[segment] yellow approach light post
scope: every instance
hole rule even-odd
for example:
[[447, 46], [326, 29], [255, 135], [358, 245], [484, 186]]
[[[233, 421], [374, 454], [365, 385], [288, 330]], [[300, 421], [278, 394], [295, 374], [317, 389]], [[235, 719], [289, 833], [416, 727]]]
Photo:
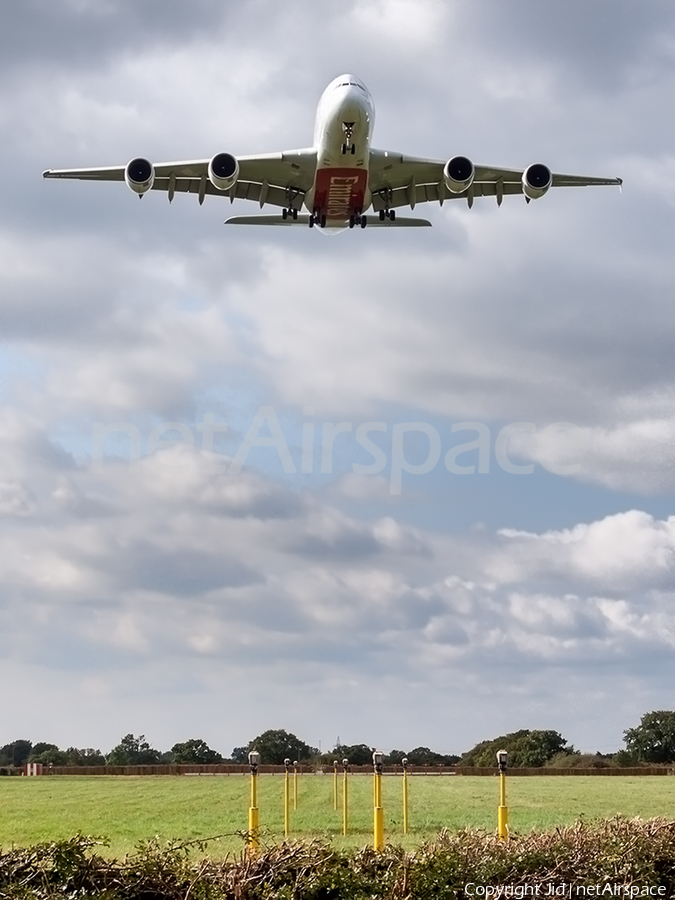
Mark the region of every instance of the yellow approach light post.
[[408, 834], [408, 794], [407, 771], [408, 761], [407, 757], [402, 759], [403, 775], [403, 824], [404, 834]]
[[287, 757], [284, 761], [285, 772], [284, 791], [284, 828], [285, 836], [288, 837], [290, 828], [290, 769], [291, 761]]
[[298, 773], [297, 769], [298, 765], [298, 761], [297, 760], [293, 762], [294, 773], [293, 778], [293, 806], [294, 810], [297, 810], [298, 798]]
[[255, 853], [259, 848], [259, 810], [257, 804], [257, 789], [258, 769], [260, 762], [260, 754], [256, 751], [252, 751], [248, 754], [251, 777], [251, 803], [249, 811], [249, 845], [251, 852]]
[[384, 754], [378, 750], [373, 753], [374, 779], [374, 851], [381, 852], [384, 848], [383, 810], [382, 805], [382, 767]]
[[334, 789], [334, 810], [337, 811], [338, 807], [338, 762], [336, 759], [334, 762], [334, 781], [333, 785]]
[[348, 768], [349, 762], [347, 758], [343, 758], [342, 762], [343, 768], [343, 835], [348, 835]]
[[496, 753], [499, 768], [500, 780], [500, 804], [498, 810], [498, 835], [500, 840], [506, 840], [508, 836], [508, 809], [506, 803], [506, 789], [507, 751], [501, 750]]

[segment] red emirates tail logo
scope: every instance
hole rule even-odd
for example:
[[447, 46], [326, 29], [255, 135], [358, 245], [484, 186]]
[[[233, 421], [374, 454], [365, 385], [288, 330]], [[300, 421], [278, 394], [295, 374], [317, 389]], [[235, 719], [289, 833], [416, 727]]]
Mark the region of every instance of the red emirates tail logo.
[[344, 169], [320, 169], [317, 174], [315, 197], [315, 203], [328, 219], [337, 219], [344, 220], [362, 209], [366, 186], [367, 174], [364, 170]]

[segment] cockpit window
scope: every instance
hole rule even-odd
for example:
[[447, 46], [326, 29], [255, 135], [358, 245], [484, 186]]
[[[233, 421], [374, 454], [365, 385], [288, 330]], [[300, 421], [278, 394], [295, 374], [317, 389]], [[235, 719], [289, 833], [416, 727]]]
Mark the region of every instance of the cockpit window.
[[346, 82], [341, 82], [334, 87], [351, 86], [355, 86], [361, 89], [365, 94], [366, 91], [362, 84], [357, 82], [350, 81]]

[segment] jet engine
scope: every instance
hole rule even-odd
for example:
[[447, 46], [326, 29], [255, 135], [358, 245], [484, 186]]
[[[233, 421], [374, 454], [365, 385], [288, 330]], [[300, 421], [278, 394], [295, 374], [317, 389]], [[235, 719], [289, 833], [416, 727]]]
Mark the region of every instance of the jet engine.
[[153, 185], [155, 176], [154, 168], [151, 162], [143, 158], [136, 158], [129, 162], [126, 167], [124, 175], [126, 183], [131, 190], [140, 195], [142, 195], [151, 189]]
[[236, 183], [238, 179], [240, 170], [238, 161], [235, 157], [228, 153], [218, 153], [210, 161], [208, 167], [208, 176], [210, 181], [217, 190], [224, 191], [230, 190]]
[[469, 188], [474, 179], [475, 171], [473, 163], [468, 158], [461, 156], [455, 156], [447, 162], [443, 170], [444, 181], [448, 190], [452, 193], [458, 194]]
[[522, 178], [523, 192], [529, 200], [537, 199], [543, 196], [551, 186], [552, 182], [552, 175], [551, 170], [545, 165], [538, 162], [527, 167], [523, 174]]

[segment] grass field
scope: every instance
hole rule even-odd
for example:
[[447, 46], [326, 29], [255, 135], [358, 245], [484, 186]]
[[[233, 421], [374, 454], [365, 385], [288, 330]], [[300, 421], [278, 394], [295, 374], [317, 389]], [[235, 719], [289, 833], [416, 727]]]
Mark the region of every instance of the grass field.
[[[78, 832], [108, 837], [110, 841], [109, 856], [132, 852], [137, 842], [157, 836], [162, 840], [191, 840], [227, 835], [210, 846], [209, 853], [220, 856], [243, 849], [243, 842], [236, 832], [248, 828], [249, 779], [246, 775], [200, 777], [13, 777], [0, 779], [0, 845], [5, 848], [70, 837]], [[508, 781], [509, 828], [520, 832], [617, 815], [675, 818], [675, 778], [665, 777], [512, 777]], [[410, 832], [405, 839], [402, 832], [401, 778], [386, 775], [382, 781], [386, 840], [410, 848], [434, 836], [443, 828], [457, 830], [467, 827], [495, 830], [499, 779], [486, 777], [431, 776], [409, 777]], [[291, 813], [291, 838], [326, 837], [342, 847], [364, 846], [372, 837], [372, 776], [351, 776], [349, 784], [350, 836], [342, 837], [341, 792], [337, 813], [333, 805], [333, 776], [300, 775], [298, 809]], [[262, 775], [259, 780], [259, 809], [264, 842], [273, 843], [283, 839], [283, 775]]]

